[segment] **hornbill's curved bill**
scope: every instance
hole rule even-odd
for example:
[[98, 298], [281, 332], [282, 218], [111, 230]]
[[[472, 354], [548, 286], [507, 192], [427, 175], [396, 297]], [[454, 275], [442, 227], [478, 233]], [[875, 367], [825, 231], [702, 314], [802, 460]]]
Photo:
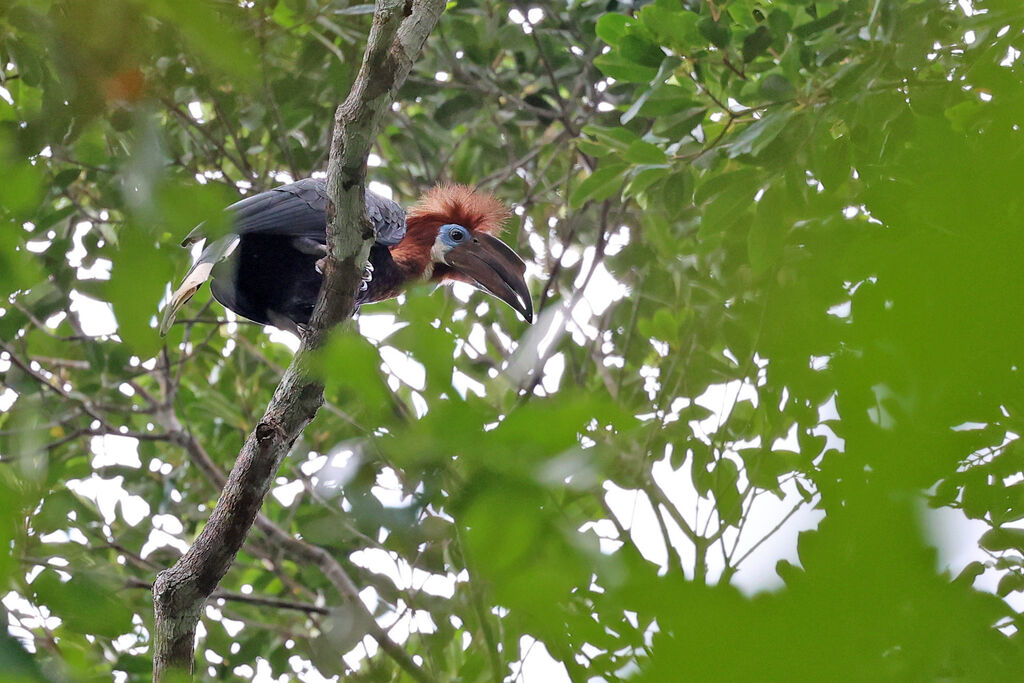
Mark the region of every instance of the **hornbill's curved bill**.
[[525, 281], [525, 264], [515, 252], [503, 242], [497, 238], [485, 233], [481, 233], [456, 246], [446, 253], [444, 257], [445, 262], [461, 274], [470, 278], [480, 288], [505, 302], [524, 317], [530, 323], [533, 319], [533, 310], [531, 296]]
[[[168, 331], [178, 310], [210, 277], [213, 296], [226, 307], [251, 320], [297, 332], [308, 322], [320, 290], [326, 248], [326, 209], [328, 202], [325, 179], [309, 178], [249, 197], [228, 207], [232, 222], [232, 232], [209, 242], [165, 307], [160, 326], [161, 335]], [[532, 323], [533, 309], [522, 259], [496, 236], [509, 211], [493, 197], [461, 185], [444, 185], [433, 188], [407, 214], [398, 204], [368, 191], [365, 197], [368, 216], [374, 228], [375, 244], [371, 247], [366, 276], [357, 297], [357, 305], [368, 304], [394, 297], [416, 282], [466, 281], [502, 300]], [[185, 247], [206, 238], [202, 224], [181, 243]]]

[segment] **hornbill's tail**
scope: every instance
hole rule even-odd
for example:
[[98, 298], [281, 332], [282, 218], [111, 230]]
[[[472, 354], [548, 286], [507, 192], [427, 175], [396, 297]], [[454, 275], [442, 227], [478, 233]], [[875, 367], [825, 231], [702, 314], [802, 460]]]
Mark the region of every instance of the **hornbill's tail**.
[[[239, 238], [238, 234], [230, 233], [208, 244], [172, 295], [163, 310], [159, 327], [160, 336], [166, 335], [173, 323], [177, 313], [182, 307], [210, 277], [215, 265], [230, 255], [237, 245]], [[183, 246], [196, 242], [200, 238], [194, 238], [191, 233], [183, 242]]]

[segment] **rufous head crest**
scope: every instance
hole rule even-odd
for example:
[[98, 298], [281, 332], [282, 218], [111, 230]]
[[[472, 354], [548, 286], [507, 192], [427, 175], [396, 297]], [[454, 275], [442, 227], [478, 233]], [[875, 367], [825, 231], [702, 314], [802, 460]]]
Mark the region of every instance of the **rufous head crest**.
[[457, 184], [442, 184], [436, 186], [423, 195], [419, 202], [407, 211], [410, 226], [417, 223], [452, 223], [463, 226], [471, 230], [496, 235], [501, 231], [503, 223], [510, 215], [509, 209], [489, 193], [475, 190], [465, 185]]

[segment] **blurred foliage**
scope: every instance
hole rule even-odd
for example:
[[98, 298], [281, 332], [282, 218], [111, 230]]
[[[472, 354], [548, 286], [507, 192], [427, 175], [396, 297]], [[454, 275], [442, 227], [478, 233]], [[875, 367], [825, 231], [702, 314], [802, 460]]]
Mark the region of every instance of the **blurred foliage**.
[[[324, 357], [328, 402], [286, 461], [263, 511], [279, 526], [333, 552], [382, 623], [436, 680], [502, 680], [538, 664], [540, 645], [572, 680], [867, 680], [1014, 680], [1024, 662], [1020, 641], [1024, 584], [1024, 344], [1023, 212], [1024, 12], [1016, 1], [776, 0], [530, 3], [451, 2], [376, 145], [369, 174], [407, 204], [438, 180], [478, 183], [516, 208], [506, 237], [528, 260], [542, 320], [527, 331], [511, 311], [478, 294], [423, 291], [362, 311], [367, 332], [395, 317], [405, 325], [388, 336], [339, 337]], [[354, 1], [13, 0], [0, 7], [0, 488], [0, 536], [12, 551], [0, 559], [10, 637], [0, 642], [0, 680], [144, 680], [150, 671], [151, 583], [200, 529], [219, 493], [187, 444], [199, 444], [224, 471], [270, 397], [290, 350], [199, 294], [164, 343], [154, 332], [158, 302], [189, 261], [177, 240], [237, 196], [324, 168], [333, 113], [359, 65], [372, 6]], [[321, 574], [254, 532], [203, 619], [196, 664], [212, 678], [342, 673], [353, 680], [395, 680], [399, 673]], [[973, 561], [947, 568], [932, 545], [948, 519], [976, 536], [957, 539]]]

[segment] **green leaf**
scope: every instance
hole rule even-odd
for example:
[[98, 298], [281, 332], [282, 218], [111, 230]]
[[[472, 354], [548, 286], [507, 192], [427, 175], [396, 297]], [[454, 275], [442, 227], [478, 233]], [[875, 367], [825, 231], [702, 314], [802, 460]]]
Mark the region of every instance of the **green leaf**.
[[687, 47], [693, 46], [699, 38], [697, 27], [699, 19], [696, 13], [685, 9], [676, 4], [649, 4], [640, 11], [639, 18], [645, 28], [663, 44], [673, 47], [676, 51], [685, 53]]
[[972, 586], [975, 580], [985, 572], [987, 568], [982, 562], [976, 560], [967, 564], [954, 580], [954, 583], [961, 584], [967, 586]]
[[66, 169], [58, 173], [53, 179], [53, 185], [63, 189], [67, 187], [81, 176], [81, 169], [73, 168], [71, 169]]
[[793, 111], [788, 109], [776, 109], [748, 126], [729, 143], [729, 156], [733, 158], [745, 154], [757, 155], [769, 144], [775, 140], [784, 129], [793, 115]]
[[768, 15], [768, 22], [771, 28], [772, 32], [778, 36], [784, 36], [789, 32], [793, 25], [793, 20], [791, 15], [783, 9], [773, 9]]
[[50, 679], [43, 675], [36, 660], [24, 648], [16, 639], [7, 633], [3, 633], [0, 637], [0, 683], [29, 683], [37, 681], [41, 683]]
[[3, 209], [11, 214], [19, 220], [28, 220], [41, 201], [43, 194], [44, 175], [39, 167], [26, 162], [11, 165], [7, 167], [4, 176], [5, 197]]
[[655, 165], [639, 165], [630, 169], [629, 174], [631, 177], [623, 191], [624, 197], [633, 197], [644, 193], [646, 189], [656, 182], [666, 177], [671, 167], [667, 164], [659, 164]]
[[662, 164], [666, 162], [665, 152], [659, 147], [653, 144], [639, 140], [632, 143], [623, 156], [628, 161], [637, 164]]
[[999, 527], [988, 530], [984, 533], [979, 541], [979, 545], [987, 550], [995, 552], [1015, 549], [1020, 550], [1024, 549], [1024, 529], [1011, 528], [1007, 527]]
[[761, 96], [767, 100], [779, 102], [791, 99], [796, 95], [796, 89], [786, 77], [779, 74], [772, 73], [765, 76], [761, 79], [759, 88]]
[[312, 370], [320, 376], [324, 384], [325, 396], [340, 405], [350, 404], [353, 409], [375, 416], [389, 413], [394, 401], [391, 392], [385, 383], [380, 370], [381, 362], [379, 352], [363, 338], [340, 327], [332, 333], [327, 343], [316, 352]]
[[1024, 591], [1024, 575], [1017, 572], [1007, 572], [1000, 580], [995, 593], [1003, 598], [1013, 592]]
[[593, 63], [606, 75], [620, 81], [636, 83], [649, 83], [657, 74], [657, 66], [644, 65], [627, 58], [615, 51], [598, 56]]
[[759, 184], [759, 174], [755, 169], [744, 168], [739, 170], [734, 170], [712, 175], [705, 180], [697, 189], [695, 195], [695, 203], [702, 204], [719, 195], [728, 192], [750, 193], [751, 199], [756, 191], [755, 186]]
[[651, 88], [646, 90], [638, 97], [634, 101], [627, 110], [620, 118], [620, 122], [624, 125], [634, 118], [646, 102], [653, 92], [655, 92], [655, 88]]
[[762, 54], [764, 54], [772, 43], [773, 37], [770, 30], [765, 26], [759, 26], [754, 32], [749, 34], [744, 38], [742, 46], [742, 58], [744, 63], [749, 63]]
[[580, 138], [576, 140], [577, 149], [584, 154], [597, 157], [606, 156], [614, 151], [612, 148], [584, 138]]
[[697, 23], [697, 27], [701, 35], [703, 36], [714, 45], [720, 49], [724, 49], [728, 47], [731, 39], [731, 29], [725, 22], [722, 17], [716, 22], [710, 15], [701, 17]]
[[709, 109], [701, 105], [682, 109], [672, 114], [655, 119], [654, 133], [670, 138], [681, 138], [685, 136], [693, 138], [693, 130], [703, 123]]
[[674, 343], [677, 341], [679, 325], [674, 316], [672, 311], [667, 308], [661, 308], [657, 310], [652, 318], [644, 321], [640, 328], [645, 336], [652, 337], [665, 342]]
[[640, 138], [627, 128], [617, 127], [608, 127], [593, 125], [588, 125], [583, 128], [581, 132], [594, 138], [598, 142], [612, 149], [623, 151], [627, 150], [631, 144]]
[[717, 236], [731, 228], [735, 224], [748, 218], [748, 210], [754, 203], [753, 191], [742, 186], [736, 186], [717, 196], [704, 207], [701, 220], [700, 236], [705, 237]]
[[671, 84], [664, 84], [651, 91], [646, 91], [649, 95], [639, 107], [637, 112], [647, 116], [663, 117], [696, 108], [705, 109], [700, 103], [693, 99], [693, 94], [688, 88]]
[[628, 168], [626, 164], [619, 163], [601, 166], [574, 188], [571, 195], [569, 204], [571, 208], [579, 208], [589, 201], [601, 201], [610, 197], [617, 193], [623, 186], [622, 177]]
[[38, 87], [42, 85], [47, 74], [45, 62], [41, 54], [26, 42], [15, 39], [9, 41], [6, 46], [13, 61], [17, 67], [19, 76], [23, 79], [25, 84], [32, 87]]
[[55, 571], [47, 568], [34, 580], [31, 586], [36, 598], [62, 619], [65, 627], [77, 632], [98, 635], [112, 638], [131, 631], [132, 612], [119, 597], [111, 582], [100, 582], [80, 572], [69, 580], [62, 582]]
[[815, 34], [837, 25], [843, 18], [845, 11], [844, 7], [839, 8], [813, 21], [800, 25], [793, 29], [793, 33], [801, 39], [805, 39]]
[[772, 451], [760, 448], [741, 449], [739, 453], [744, 463], [744, 472], [752, 485], [767, 490], [777, 490], [779, 486], [778, 478], [786, 470], [783, 466], [783, 459], [775, 455]]
[[601, 15], [596, 24], [595, 30], [598, 37], [610, 45], [615, 46], [626, 36], [629, 28], [635, 24], [632, 18], [622, 14], [612, 13], [607, 13]]
[[711, 487], [717, 503], [716, 508], [724, 523], [734, 525], [738, 523], [742, 514], [742, 501], [738, 488], [738, 481], [739, 471], [736, 463], [727, 458], [721, 458], [714, 466], [711, 476]]
[[254, 34], [243, 32], [237, 24], [228, 22], [210, 6], [196, 0], [153, 0], [149, 7], [153, 13], [178, 26], [187, 45], [216, 68], [230, 74], [234, 88], [242, 88], [256, 84], [257, 76], [248, 67], [256, 50], [252, 43], [255, 39]]
[[668, 176], [660, 187], [662, 204], [669, 216], [677, 218], [692, 204], [693, 186], [692, 176], [689, 170], [681, 169]]
[[173, 264], [166, 250], [162, 250], [155, 237], [146, 229], [135, 223], [124, 227], [119, 231], [118, 249], [109, 281], [104, 290], [113, 308], [118, 324], [118, 335], [142, 358], [152, 357], [163, 344], [153, 323], [161, 296], [167, 283], [173, 278]]
[[0, 296], [5, 297], [17, 290], [29, 288], [43, 279], [43, 272], [37, 259], [29, 256], [23, 238], [28, 235], [13, 225], [0, 225]]
[[666, 55], [661, 48], [637, 35], [629, 34], [622, 38], [617, 53], [625, 60], [644, 66], [654, 68], [660, 68]]

